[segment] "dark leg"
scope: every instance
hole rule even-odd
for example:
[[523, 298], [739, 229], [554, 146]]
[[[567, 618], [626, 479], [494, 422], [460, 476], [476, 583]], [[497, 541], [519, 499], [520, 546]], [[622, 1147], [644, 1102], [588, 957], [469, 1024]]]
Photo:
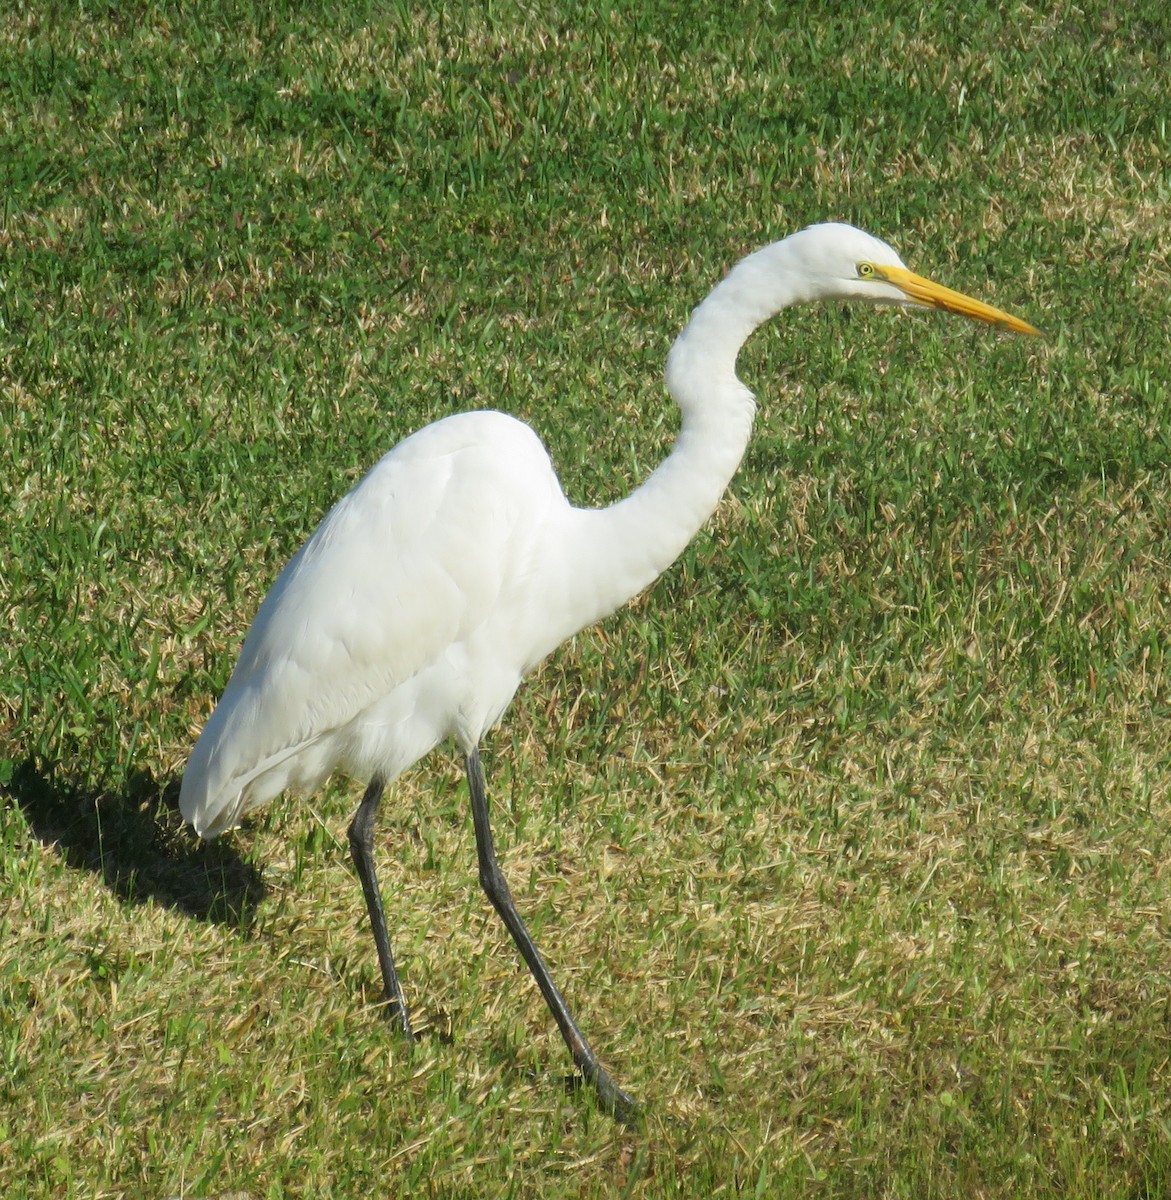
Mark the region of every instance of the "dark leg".
[[382, 899], [375, 874], [372, 851], [373, 831], [384, 786], [382, 779], [376, 778], [369, 785], [349, 827], [348, 834], [352, 858], [359, 875], [365, 897], [383, 981], [387, 1017], [399, 1023], [406, 1038], [413, 1042], [414, 1037], [390, 947]]
[[506, 926], [538, 985], [578, 1068], [584, 1077], [595, 1089], [601, 1106], [619, 1120], [627, 1123], [637, 1115], [638, 1104], [616, 1085], [602, 1066], [571, 1015], [522, 919], [517, 911], [507, 882], [497, 862], [490, 826], [484, 779], [478, 751], [474, 750], [465, 760], [471, 797], [481, 885]]

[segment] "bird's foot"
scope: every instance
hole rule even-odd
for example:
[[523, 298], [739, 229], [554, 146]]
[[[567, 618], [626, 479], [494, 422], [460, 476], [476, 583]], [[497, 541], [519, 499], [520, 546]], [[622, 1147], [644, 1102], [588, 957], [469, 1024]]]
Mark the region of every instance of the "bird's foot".
[[411, 1024], [407, 1008], [404, 1002], [400, 998], [388, 997], [383, 1000], [382, 1014], [385, 1018], [398, 1028], [405, 1041], [409, 1044], [417, 1043], [417, 1037]]
[[616, 1085], [606, 1071], [599, 1067], [592, 1069], [585, 1067], [582, 1075], [573, 1075], [566, 1078], [567, 1091], [575, 1091], [587, 1084], [593, 1088], [600, 1108], [620, 1124], [627, 1126], [638, 1124], [643, 1118], [643, 1107], [638, 1101]]
[[618, 1123], [625, 1126], [632, 1126], [640, 1123], [643, 1118], [643, 1110], [638, 1101], [608, 1080], [608, 1088], [597, 1087], [597, 1093], [600, 1106]]

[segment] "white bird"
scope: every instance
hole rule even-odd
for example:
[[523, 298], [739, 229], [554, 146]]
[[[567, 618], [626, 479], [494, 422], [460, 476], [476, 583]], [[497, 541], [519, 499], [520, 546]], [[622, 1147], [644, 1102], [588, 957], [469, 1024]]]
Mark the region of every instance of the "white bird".
[[846, 224], [812, 226], [745, 257], [694, 311], [666, 360], [666, 386], [681, 411], [681, 429], [671, 453], [638, 489], [610, 507], [583, 510], [568, 503], [542, 442], [527, 424], [496, 411], [476, 411], [444, 418], [409, 436], [383, 457], [332, 510], [283, 571], [259, 609], [226, 689], [192, 752], [181, 784], [181, 812], [203, 838], [214, 838], [287, 788], [311, 793], [337, 768], [370, 783], [349, 828], [350, 849], [362, 884], [379, 958], [387, 1008], [410, 1038], [411, 1025], [393, 960], [372, 855], [372, 833], [384, 787], [439, 743], [453, 738], [465, 757], [482, 887], [524, 956], [578, 1067], [606, 1110], [625, 1120], [637, 1107], [606, 1072], [575, 1022], [513, 903], [494, 851], [478, 744], [507, 708], [524, 675], [567, 638], [611, 613], [650, 584], [673, 562], [715, 509], [746, 449], [755, 410], [754, 396], [735, 374], [737, 354], [752, 330], [787, 306], [823, 299], [899, 304], [945, 310], [1022, 333], [1039, 332], [1026, 322], [914, 274], [887, 244]]

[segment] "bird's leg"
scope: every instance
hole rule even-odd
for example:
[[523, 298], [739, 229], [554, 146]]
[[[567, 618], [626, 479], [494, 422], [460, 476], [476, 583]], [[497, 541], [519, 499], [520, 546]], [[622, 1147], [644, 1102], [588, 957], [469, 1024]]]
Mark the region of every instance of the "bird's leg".
[[620, 1121], [628, 1122], [638, 1114], [637, 1102], [617, 1086], [602, 1066], [572, 1016], [515, 906], [510, 889], [497, 861], [490, 825], [484, 778], [478, 750], [473, 750], [465, 760], [471, 798], [478, 857], [480, 883], [511, 935], [543, 995], [577, 1067], [595, 1090], [602, 1107]]
[[383, 981], [387, 1017], [399, 1023], [406, 1038], [413, 1042], [414, 1037], [390, 947], [382, 899], [375, 872], [372, 851], [373, 832], [384, 787], [382, 779], [375, 777], [369, 785], [350, 825], [348, 832], [351, 854], [363, 888]]

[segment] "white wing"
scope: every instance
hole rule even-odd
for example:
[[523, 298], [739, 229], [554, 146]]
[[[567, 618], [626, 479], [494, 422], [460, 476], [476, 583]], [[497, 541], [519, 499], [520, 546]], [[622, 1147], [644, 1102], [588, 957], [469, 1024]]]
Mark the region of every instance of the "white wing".
[[[404, 703], [418, 707], [421, 686], [409, 686], [467, 642], [498, 611], [501, 591], [539, 573], [543, 532], [549, 513], [565, 503], [543, 447], [528, 426], [496, 412], [457, 415], [427, 427], [396, 446], [336, 505], [285, 568], [261, 606], [223, 696], [194, 749], [184, 775], [179, 805], [200, 833], [217, 834], [288, 786], [310, 791], [325, 778], [355, 740], [346, 730], [402, 690]], [[446, 698], [395, 745], [393, 730], [379, 730], [383, 773], [390, 779], [451, 732], [455, 714]], [[527, 662], [515, 662], [515, 679], [498, 706], [506, 704]]]

